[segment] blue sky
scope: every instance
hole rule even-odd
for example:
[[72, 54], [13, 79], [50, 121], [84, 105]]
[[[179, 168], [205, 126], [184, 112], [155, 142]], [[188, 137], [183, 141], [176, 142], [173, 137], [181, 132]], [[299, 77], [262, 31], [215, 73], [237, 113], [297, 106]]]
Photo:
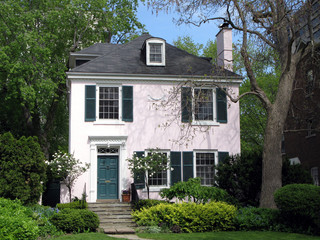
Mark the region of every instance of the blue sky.
[[205, 45], [209, 39], [214, 40], [216, 35], [219, 30], [218, 25], [221, 22], [212, 22], [201, 25], [203, 26], [198, 27], [191, 25], [181, 24], [183, 25], [177, 26], [173, 21], [174, 13], [169, 13], [161, 12], [157, 15], [152, 13], [152, 9], [149, 9], [140, 2], [140, 5], [137, 12], [138, 17], [139, 21], [145, 25], [147, 30], [151, 35], [156, 37], [160, 37], [164, 39], [171, 44], [180, 36], [184, 36], [189, 35], [196, 43], [200, 43]]

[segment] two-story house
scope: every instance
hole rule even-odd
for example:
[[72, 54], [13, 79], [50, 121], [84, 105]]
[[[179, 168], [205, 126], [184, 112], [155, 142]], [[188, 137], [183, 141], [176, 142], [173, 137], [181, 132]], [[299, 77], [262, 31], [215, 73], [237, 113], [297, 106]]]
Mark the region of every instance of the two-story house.
[[[227, 155], [240, 153], [240, 137], [239, 104], [230, 102], [219, 86], [237, 97], [242, 77], [225, 68], [232, 69], [232, 36], [231, 29], [223, 28], [218, 35], [219, 61], [221, 66], [215, 66], [207, 59], [192, 55], [167, 43], [164, 39], [145, 34], [123, 45], [100, 43], [71, 54], [70, 60], [73, 67], [67, 74], [68, 83], [70, 90], [70, 136], [69, 151], [82, 162], [90, 163], [90, 169], [77, 180], [72, 195], [79, 197], [85, 193], [89, 202], [106, 199], [120, 199], [122, 190], [128, 189], [133, 181], [126, 159], [131, 157], [135, 153], [140, 156], [147, 153], [149, 149], [157, 149], [170, 157], [172, 169], [158, 173], [149, 179], [150, 198], [159, 198], [158, 191], [179, 181], [185, 181], [191, 177], [201, 177], [203, 185], [212, 185], [215, 172], [215, 167], [221, 158]], [[61, 191], [61, 202], [69, 201], [66, 189], [62, 186]], [[143, 184], [138, 192], [140, 198], [147, 197]], [[200, 93], [206, 97], [195, 98]], [[169, 104], [158, 104], [165, 101]], [[187, 134], [193, 134], [190, 138]]]

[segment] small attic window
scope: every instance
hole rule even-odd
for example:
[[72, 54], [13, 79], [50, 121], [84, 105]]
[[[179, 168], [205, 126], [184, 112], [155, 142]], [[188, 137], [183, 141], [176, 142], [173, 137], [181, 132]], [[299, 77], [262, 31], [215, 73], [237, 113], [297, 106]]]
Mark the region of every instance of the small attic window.
[[148, 66], [165, 66], [165, 41], [161, 39], [158, 39], [153, 38], [146, 40], [146, 61]]

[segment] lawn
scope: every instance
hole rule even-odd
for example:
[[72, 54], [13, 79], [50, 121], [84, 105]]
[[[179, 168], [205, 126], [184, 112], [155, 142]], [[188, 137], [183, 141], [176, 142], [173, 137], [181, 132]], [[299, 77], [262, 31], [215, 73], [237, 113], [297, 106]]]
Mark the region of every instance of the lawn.
[[272, 239], [281, 240], [313, 240], [320, 239], [319, 235], [318, 237], [313, 236], [298, 234], [289, 233], [271, 232], [208, 232], [206, 233], [195, 233], [173, 234], [164, 234], [166, 233], [161, 234], [157, 233], [158, 234], [148, 234], [144, 233], [138, 234], [139, 237], [144, 238], [159, 240], [169, 240], [167, 239], [174, 240], [206, 240], [210, 239], [219, 240], [259, 240], [274, 240]]
[[[138, 237], [145, 238], [159, 240], [206, 240], [210, 239], [219, 240], [272, 240], [274, 239], [279, 240], [315, 240], [320, 239], [320, 236], [313, 236], [298, 234], [289, 233], [269, 232], [209, 232], [205, 233], [195, 233], [173, 234], [158, 233], [156, 234], [138, 233]], [[84, 239], [89, 240], [103, 240], [116, 239], [121, 240], [118, 238], [114, 238], [110, 237], [105, 234], [101, 233], [85, 233], [81, 234], [75, 234], [62, 236], [54, 239], [57, 240], [80, 240]]]

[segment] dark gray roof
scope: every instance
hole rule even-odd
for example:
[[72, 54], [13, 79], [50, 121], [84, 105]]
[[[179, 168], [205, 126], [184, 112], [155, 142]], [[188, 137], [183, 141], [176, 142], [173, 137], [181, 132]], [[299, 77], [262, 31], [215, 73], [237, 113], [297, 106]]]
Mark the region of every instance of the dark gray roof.
[[206, 59], [192, 55], [178, 48], [166, 43], [166, 66], [147, 66], [146, 63], [145, 51], [143, 51], [144, 45], [146, 40], [153, 37], [148, 34], [142, 34], [141, 36], [128, 43], [122, 45], [108, 44], [96, 44], [79, 52], [81, 54], [96, 54], [101, 52], [102, 56], [96, 58], [71, 70], [71, 72], [96, 73], [111, 73], [134, 74], [146, 74], [169, 75], [204, 75], [215, 76], [240, 77], [240, 76], [232, 72], [213, 65]]

